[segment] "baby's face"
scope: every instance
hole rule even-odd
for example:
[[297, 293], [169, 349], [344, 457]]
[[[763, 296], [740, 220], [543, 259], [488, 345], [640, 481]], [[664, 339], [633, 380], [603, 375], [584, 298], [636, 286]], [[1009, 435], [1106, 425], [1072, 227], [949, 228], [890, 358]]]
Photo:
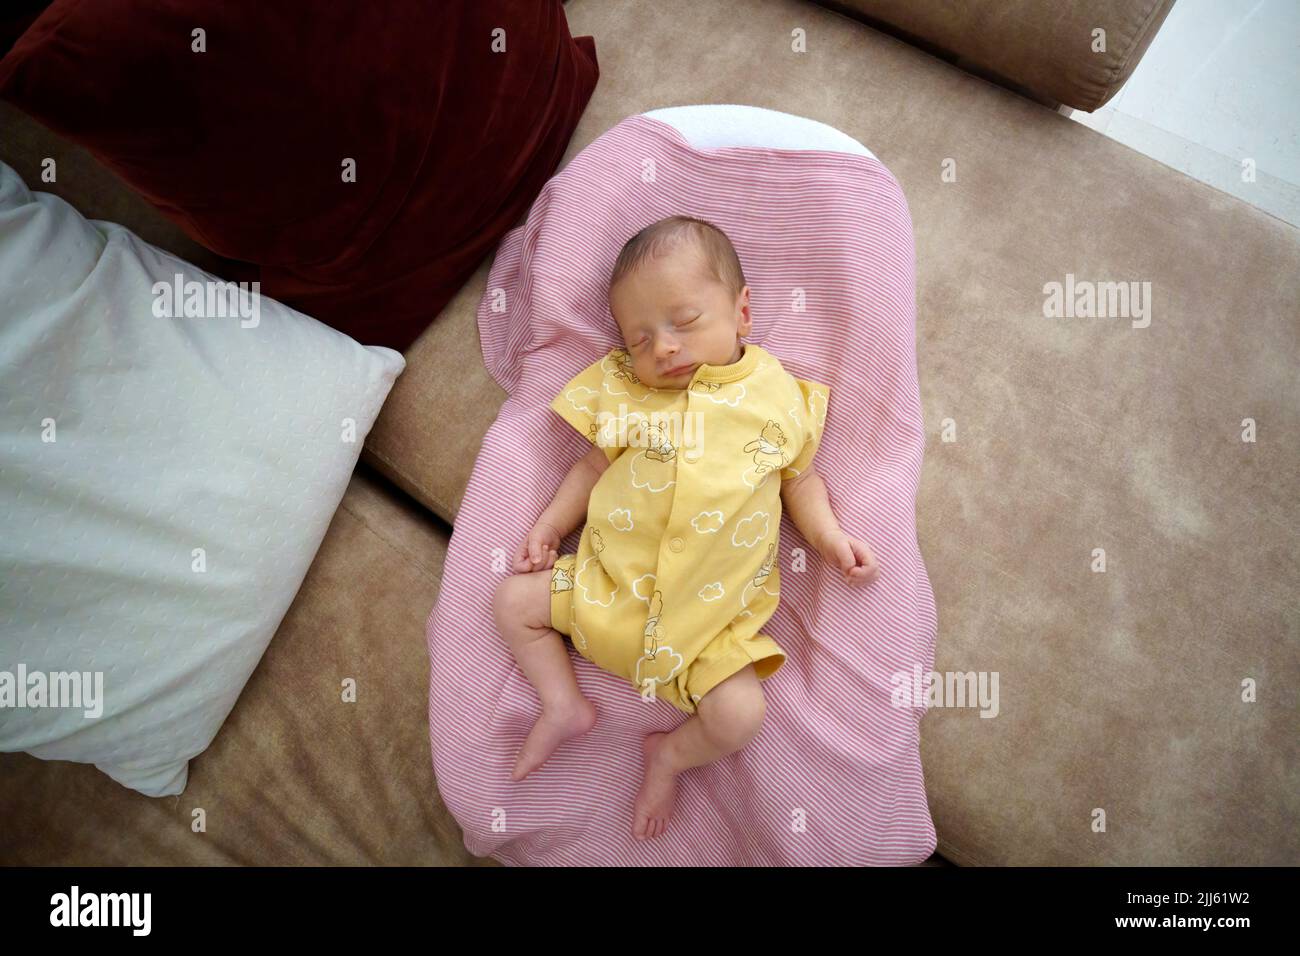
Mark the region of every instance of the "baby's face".
[[643, 383], [658, 388], [686, 388], [699, 364], [723, 366], [739, 360], [742, 353], [741, 337], [750, 334], [749, 287], [734, 295], [708, 271], [696, 247], [685, 245], [653, 261], [619, 281], [610, 294], [610, 309], [621, 331], [636, 374]]

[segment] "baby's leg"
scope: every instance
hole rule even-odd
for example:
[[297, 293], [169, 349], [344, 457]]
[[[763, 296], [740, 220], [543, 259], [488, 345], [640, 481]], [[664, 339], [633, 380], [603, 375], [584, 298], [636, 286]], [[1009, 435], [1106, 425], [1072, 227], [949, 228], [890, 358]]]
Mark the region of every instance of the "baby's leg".
[[586, 732], [595, 724], [596, 709], [580, 692], [566, 646], [559, 632], [550, 627], [550, 591], [551, 569], [512, 575], [501, 583], [494, 598], [494, 613], [501, 635], [510, 647], [521, 670], [537, 691], [541, 700], [543, 711], [519, 752], [511, 778], [519, 781], [543, 763], [563, 741]]
[[713, 762], [744, 747], [759, 731], [765, 711], [765, 699], [752, 663], [705, 693], [697, 706], [697, 714], [670, 733], [655, 733], [647, 736], [643, 744], [646, 770], [643, 783], [635, 803], [633, 833], [639, 839], [650, 839], [663, 832], [673, 808], [677, 774], [689, 768]]

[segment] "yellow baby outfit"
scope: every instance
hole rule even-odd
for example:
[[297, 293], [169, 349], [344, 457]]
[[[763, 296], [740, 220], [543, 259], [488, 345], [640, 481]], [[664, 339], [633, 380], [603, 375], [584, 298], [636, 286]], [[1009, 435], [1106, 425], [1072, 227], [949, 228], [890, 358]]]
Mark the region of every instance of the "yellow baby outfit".
[[559, 555], [551, 574], [551, 626], [569, 637], [583, 657], [690, 714], [713, 687], [753, 662], [760, 680], [772, 676], [786, 660], [780, 645], [759, 630], [776, 610], [779, 596], [778, 547], [782, 482], [808, 467], [821, 440], [830, 387], [791, 376], [771, 352], [747, 343], [740, 360], [726, 366], [699, 365], [686, 388], [653, 388], [640, 382], [627, 349], [617, 347], [576, 375], [549, 404], [611, 461], [592, 490], [586, 524], [576, 554]]

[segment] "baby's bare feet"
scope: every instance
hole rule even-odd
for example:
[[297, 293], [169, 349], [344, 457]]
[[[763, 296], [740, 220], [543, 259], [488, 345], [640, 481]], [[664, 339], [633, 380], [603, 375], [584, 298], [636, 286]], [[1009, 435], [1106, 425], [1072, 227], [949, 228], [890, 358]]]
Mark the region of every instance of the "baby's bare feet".
[[634, 836], [641, 841], [651, 839], [663, 833], [674, 806], [676, 786], [676, 773], [666, 766], [661, 751], [668, 734], [663, 732], [657, 732], [647, 736], [643, 742], [645, 773], [642, 785], [635, 802], [633, 830]]
[[583, 734], [590, 730], [596, 721], [596, 709], [587, 699], [579, 697], [565, 710], [545, 710], [532, 729], [520, 750], [510, 778], [515, 781], [522, 780], [531, 772], [544, 763], [560, 744], [566, 740]]

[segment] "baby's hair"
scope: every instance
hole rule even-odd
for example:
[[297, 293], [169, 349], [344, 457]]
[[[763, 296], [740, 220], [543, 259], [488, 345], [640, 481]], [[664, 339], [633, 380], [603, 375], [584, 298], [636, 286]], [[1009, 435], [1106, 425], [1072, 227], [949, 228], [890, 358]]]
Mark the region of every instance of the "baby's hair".
[[734, 294], [738, 296], [747, 283], [735, 248], [725, 233], [710, 222], [692, 217], [679, 215], [662, 219], [640, 230], [625, 243], [614, 264], [608, 286], [610, 290], [622, 279], [648, 262], [676, 249], [685, 242], [693, 242], [700, 251], [711, 274]]

